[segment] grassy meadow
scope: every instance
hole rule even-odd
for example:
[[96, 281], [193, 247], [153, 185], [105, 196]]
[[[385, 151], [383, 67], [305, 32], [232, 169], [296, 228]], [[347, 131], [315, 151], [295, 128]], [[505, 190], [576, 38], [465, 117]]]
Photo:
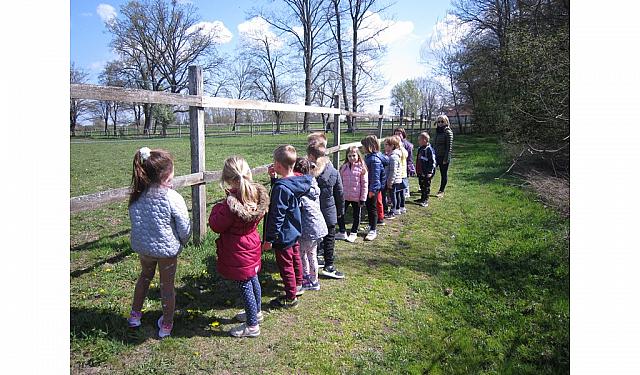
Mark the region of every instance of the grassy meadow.
[[[172, 337], [159, 341], [155, 322], [161, 314], [158, 275], [152, 283], [139, 330], [128, 330], [126, 323], [139, 266], [137, 255], [129, 249], [129, 222], [125, 202], [70, 216], [71, 373], [85, 373], [203, 373], [305, 373], [556, 374], [569, 372], [569, 220], [541, 203], [534, 193], [522, 187], [523, 182], [509, 177], [497, 179], [510, 165], [495, 137], [457, 135], [454, 141], [454, 154], [445, 198], [432, 197], [428, 209], [411, 203], [418, 195], [416, 178], [411, 179], [412, 197], [407, 204], [408, 213], [380, 228], [377, 240], [365, 244], [362, 233], [354, 245], [340, 240], [336, 243], [337, 268], [346, 274], [345, 280], [321, 280], [321, 291], [304, 293], [296, 310], [269, 311], [267, 303], [283, 291], [273, 253], [265, 251], [260, 279], [263, 289], [263, 308], [266, 314], [261, 336], [254, 339], [228, 337], [228, 330], [239, 323], [231, 319], [243, 306], [234, 284], [220, 278], [215, 271], [215, 235], [210, 230], [202, 246], [189, 245], [180, 256], [176, 282], [176, 316]], [[183, 138], [71, 143], [71, 197], [129, 185], [133, 153], [142, 146], [167, 148], [176, 157], [175, 175], [189, 174], [189, 140]], [[252, 167], [269, 163], [275, 146], [289, 142], [302, 151], [306, 141], [304, 135], [206, 138], [206, 170], [220, 170], [227, 155], [242, 154]], [[216, 183], [207, 186], [208, 210], [222, 195]], [[362, 139], [363, 134], [343, 137], [343, 142]], [[180, 190], [190, 207], [190, 188]], [[439, 173], [431, 184], [434, 195], [439, 185]], [[265, 174], [255, 179], [266, 183]]]

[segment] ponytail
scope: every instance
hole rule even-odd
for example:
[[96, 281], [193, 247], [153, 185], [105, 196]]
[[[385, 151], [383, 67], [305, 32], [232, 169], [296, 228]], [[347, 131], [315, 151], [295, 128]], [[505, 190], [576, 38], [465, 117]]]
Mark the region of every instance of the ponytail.
[[255, 186], [253, 185], [252, 174], [248, 164], [244, 158], [237, 156], [226, 158], [221, 177], [221, 186], [224, 190], [225, 188], [224, 184], [228, 185], [232, 185], [234, 181], [238, 181], [238, 197], [242, 204], [252, 209], [257, 208], [258, 198], [258, 192]]
[[168, 179], [173, 169], [173, 159], [170, 153], [164, 150], [150, 150], [145, 146], [136, 152], [133, 159], [133, 167], [131, 185], [131, 189], [128, 206], [131, 206], [140, 196], [140, 195], [152, 185], [159, 185]]

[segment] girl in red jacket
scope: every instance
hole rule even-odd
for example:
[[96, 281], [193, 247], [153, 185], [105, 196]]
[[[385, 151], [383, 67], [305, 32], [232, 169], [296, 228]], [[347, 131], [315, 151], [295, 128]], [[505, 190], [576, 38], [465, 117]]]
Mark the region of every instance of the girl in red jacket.
[[226, 199], [214, 206], [209, 218], [209, 225], [213, 231], [220, 234], [216, 241], [217, 251], [217, 272], [222, 276], [227, 279], [236, 281], [240, 288], [244, 301], [245, 311], [237, 314], [235, 318], [244, 323], [230, 330], [230, 335], [237, 337], [257, 337], [260, 333], [259, 323], [264, 319], [261, 309], [261, 288], [257, 274], [261, 267], [261, 240], [256, 228], [268, 209], [270, 200], [266, 189], [261, 185], [253, 182], [251, 171], [247, 163], [242, 157], [233, 156], [226, 159], [221, 178], [221, 186], [225, 191], [227, 195]]
[[338, 218], [339, 232], [335, 238], [353, 242], [356, 240], [360, 221], [361, 207], [363, 207], [367, 198], [368, 186], [368, 171], [359, 151], [357, 146], [352, 146], [347, 149], [345, 160], [339, 171], [343, 185], [343, 191], [345, 203], [344, 208], [345, 214], [349, 205], [352, 205], [353, 214], [352, 227], [350, 233], [346, 235], [346, 228], [344, 214]]

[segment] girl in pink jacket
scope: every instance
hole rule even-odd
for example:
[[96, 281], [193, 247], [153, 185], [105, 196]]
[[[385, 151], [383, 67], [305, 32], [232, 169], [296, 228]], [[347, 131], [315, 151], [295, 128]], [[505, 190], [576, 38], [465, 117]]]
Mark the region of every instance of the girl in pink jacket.
[[350, 233], [346, 235], [346, 229], [344, 215], [338, 218], [339, 231], [334, 238], [345, 240], [349, 242], [354, 242], [357, 237], [357, 233], [360, 220], [361, 207], [365, 205], [368, 189], [368, 171], [357, 146], [352, 146], [347, 149], [345, 160], [339, 171], [343, 185], [344, 201], [345, 199], [344, 209], [345, 215], [349, 205], [352, 205], [353, 216], [352, 227]]
[[226, 279], [236, 281], [240, 288], [246, 310], [237, 314], [235, 318], [244, 323], [232, 329], [229, 334], [236, 337], [257, 337], [260, 333], [260, 324], [264, 318], [261, 309], [261, 288], [257, 274], [261, 267], [261, 240], [256, 228], [268, 209], [270, 201], [266, 189], [261, 185], [252, 181], [251, 171], [245, 159], [235, 156], [226, 159], [221, 178], [221, 185], [227, 194], [226, 199], [214, 206], [209, 218], [209, 227], [220, 235], [216, 241], [217, 249], [217, 272]]

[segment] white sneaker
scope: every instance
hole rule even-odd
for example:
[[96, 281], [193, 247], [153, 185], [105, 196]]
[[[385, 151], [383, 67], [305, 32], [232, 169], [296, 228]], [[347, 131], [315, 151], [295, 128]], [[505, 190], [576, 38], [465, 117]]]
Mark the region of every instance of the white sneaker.
[[394, 210], [396, 209], [392, 210], [393, 215], [398, 216], [401, 214], [401, 210]]
[[346, 239], [346, 241], [351, 242], [351, 243], [355, 242], [357, 238], [357, 234], [355, 233], [350, 233]]
[[235, 327], [230, 330], [230, 335], [231, 335], [235, 337], [256, 337], [260, 335], [260, 326], [258, 325], [251, 327], [247, 326], [246, 323], [244, 323], [240, 325]]
[[346, 233], [342, 232], [337, 232], [335, 236], [335, 240], [346, 240], [347, 236]]
[[173, 324], [169, 325], [164, 324], [163, 320], [163, 316], [160, 316], [160, 317], [157, 322], [158, 328], [159, 328], [158, 335], [161, 338], [163, 338], [171, 335]]
[[128, 319], [128, 326], [131, 328], [135, 328], [140, 326], [141, 325], [141, 321], [142, 313], [140, 312], [136, 312], [132, 311], [130, 312], [130, 316]]
[[370, 230], [367, 235], [366, 234], [365, 240], [370, 241], [374, 240], [377, 236], [377, 231], [375, 230]]
[[401, 214], [405, 214], [407, 212], [406, 207], [402, 207], [401, 209], [400, 207], [400, 212]]
[[[240, 322], [246, 322], [246, 313], [245, 311], [241, 311], [235, 315], [235, 319], [239, 321]], [[259, 311], [257, 314], [257, 319], [258, 323], [262, 323], [264, 319], [264, 316], [262, 311]]]

